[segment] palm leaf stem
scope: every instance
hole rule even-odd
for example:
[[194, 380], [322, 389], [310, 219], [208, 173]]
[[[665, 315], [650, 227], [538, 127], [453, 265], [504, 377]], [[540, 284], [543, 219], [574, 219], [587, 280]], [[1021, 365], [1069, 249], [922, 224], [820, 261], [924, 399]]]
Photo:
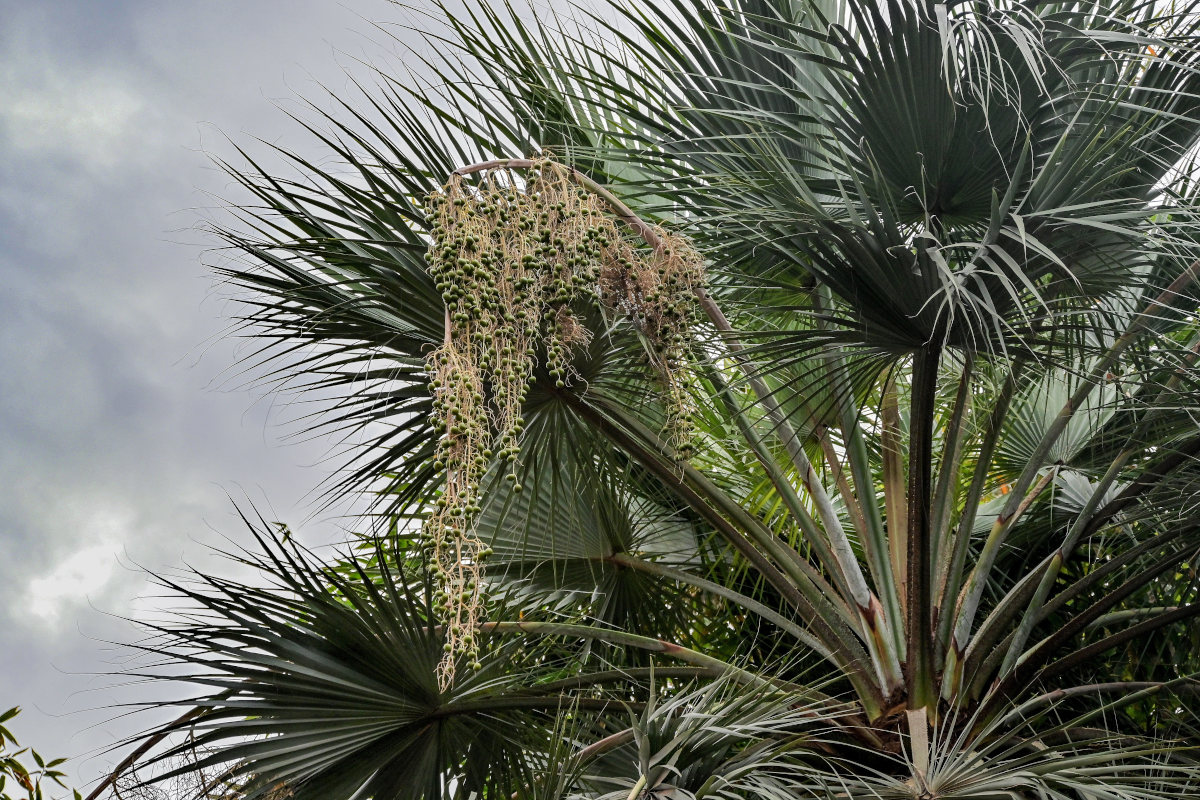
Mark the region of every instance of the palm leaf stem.
[[[1043, 664], [1054, 651], [1075, 637], [1084, 633], [1104, 618], [1106, 611], [1129, 597], [1163, 574], [1178, 567], [1180, 558], [1178, 553], [1169, 553], [1120, 585], [1107, 591], [1103, 596], [1021, 655], [1012, 665], [1006, 665], [996, 672], [994, 662], [1000, 652], [1009, 652], [1013, 649], [1011, 643], [1020, 634], [1020, 630], [1014, 630], [1006, 639], [1008, 648], [997, 648], [989, 656], [992, 668], [985, 662], [981, 673], [993, 674], [999, 680], [1013, 670], [1022, 667], [1035, 657], [1043, 657]], [[1153, 613], [1141, 608], [1142, 616], [1154, 616], [1177, 611], [1182, 606], [1170, 606]]]
[[[1029, 648], [1012, 667], [1019, 668], [1033, 657], [1042, 654], [1048, 655], [1088, 629], [1107, 611], [1164, 573], [1178, 566], [1180, 558], [1178, 553], [1171, 552], [1159, 559], [1116, 588], [1106, 591], [1104, 595], [1033, 647]], [[1002, 656], [1007, 653], [1018, 632], [1012, 629], [999, 643], [992, 641], [998, 631], [1004, 628], [993, 622], [988, 628], [981, 627], [979, 634], [968, 649], [964, 661], [964, 674], [974, 674], [969, 690], [963, 694], [964, 701], [980, 697], [989, 681], [995, 682], [1008, 673], [997, 668]], [[1030, 593], [1026, 591], [1016, 596], [1019, 602], [1027, 599]], [[1170, 607], [1164, 611], [1173, 611], [1176, 607]], [[1035, 585], [1031, 579], [1026, 585]]]
[[[1179, 526], [1165, 532], [1154, 535], [1142, 543], [1115, 556], [1084, 575], [1066, 587], [1041, 608], [1041, 615], [1043, 619], [1060, 610], [1074, 598], [1083, 596], [1088, 592], [1096, 590], [1118, 572], [1150, 552], [1164, 547], [1187, 534], [1197, 534], [1187, 526], [1200, 521], [1200, 515], [1185, 518]], [[1173, 552], [1166, 557], [1179, 560], [1178, 552]], [[1038, 566], [1048, 563], [1048, 556]], [[1037, 574], [1036, 569], [1030, 574]]]
[[[1198, 674], [1188, 674], [1166, 681], [1138, 681], [1147, 684], [1131, 692], [1122, 692], [1120, 697], [1108, 703], [1104, 703], [1060, 723], [1054, 728], [1039, 733], [1044, 738], [1061, 730], [1078, 729], [1097, 717], [1106, 715], [1112, 710], [1134, 703], [1165, 690], [1174, 690], [1178, 685], [1198, 685]], [[1002, 687], [998, 686], [990, 692], [974, 715], [972, 735], [981, 734], [985, 728], [997, 726], [999, 720], [1015, 723], [1015, 709], [1009, 709], [1007, 714], [1000, 716], [1005, 709], [994, 707], [1012, 702], [1012, 698], [1001, 697], [997, 692]], [[1043, 702], [1032, 708], [1045, 708], [1031, 719], [1026, 717], [1025, 724], [1031, 724], [1054, 708]], [[1031, 698], [1029, 704], [1043, 696]], [[1110, 758], [1112, 753], [1099, 753]], [[1108, 728], [1103, 732], [1108, 735]], [[1047, 694], [1055, 694], [1052, 690]]]
[[[974, 353], [966, 353], [950, 418], [946, 427], [938, 473], [938, 480], [934, 492], [931, 528], [933, 539], [932, 559], [935, 571], [933, 579], [935, 597], [940, 597], [940, 592], [944, 587], [953, 549], [951, 545], [951, 523], [961, 462], [964, 451], [965, 423], [969, 414], [973, 373]], [[935, 664], [940, 663], [943, 653], [943, 642], [939, 637], [935, 642]]]
[[[1034, 624], [1041, 619], [1041, 611], [1047, 596], [1063, 565], [1081, 539], [1091, 528], [1093, 516], [1104, 497], [1120, 475], [1125, 465], [1141, 451], [1141, 446], [1136, 444], [1120, 451], [1110, 464], [1105, 474], [1095, 486], [1091, 494], [1067, 532], [1062, 543], [1045, 568], [1042, 579], [1027, 607], [999, 672], [1003, 676], [1017, 661], [1020, 650], [1025, 644]], [[1130, 437], [1131, 442], [1140, 443], [1151, 427], [1155, 414], [1151, 412], [1144, 417]], [[1183, 378], [1181, 371], [1175, 371], [1158, 392], [1159, 396], [1171, 392]]]
[[[867, 447], [852, 410], [846, 407], [847, 402], [842, 399], [841, 425], [846, 457], [850, 467], [853, 488], [846, 482], [838, 458], [831, 461], [831, 469], [836, 466], [843, 483], [843, 500], [853, 516], [863, 525], [860, 539], [876, 586], [888, 610], [889, 627], [898, 633], [902, 626], [898, 623], [902, 618], [895, 579], [890, 566], [885, 527], [875, 499], [874, 479], [871, 474]], [[903, 639], [897, 637], [896, 646], [902, 648]], [[841, 364], [832, 368], [844, 374]], [[825, 441], [832, 444], [826, 432]]]
[[1039, 695], [1026, 701], [1013, 709], [997, 721], [997, 726], [1006, 727], [1020, 722], [1029, 711], [1073, 697], [1106, 693], [1137, 693], [1135, 699], [1139, 700], [1150, 694], [1166, 689], [1174, 690], [1181, 685], [1189, 685], [1194, 690], [1200, 690], [1195, 676], [1185, 676], [1169, 681], [1156, 682], [1150, 681], [1122, 681], [1099, 683], [1056, 689]]
[[[1050, 553], [1005, 594], [981, 624], [962, 656], [964, 675], [976, 675], [968, 697], [978, 697], [990, 672], [979, 664], [985, 657], [994, 658], [996, 651], [1005, 648], [1012, 632], [1002, 636], [1013, 613], [1009, 610], [1028, 602], [1038, 584], [1037, 577], [1049, 564], [1054, 555]], [[1039, 614], [1039, 621], [1058, 611], [1074, 598], [1082, 597], [1122, 569], [1153, 550], [1161, 548], [1190, 532], [1189, 525], [1194, 524], [1200, 517], [1188, 517], [1177, 526], [1115, 556], [1066, 587], [1042, 607]], [[1117, 500], [1112, 501], [1099, 513], [1092, 517], [1085, 534], [1089, 536], [1099, 530], [1104, 522], [1136, 499], [1135, 489], [1144, 489], [1152, 485], [1155, 479], [1177, 467], [1189, 454], [1176, 452], [1131, 483]], [[1143, 571], [1144, 583], [1159, 566], [1179, 563], [1179, 555], [1173, 552]], [[1188, 450], [1200, 450], [1200, 438], [1189, 441]]]
[[1161, 479], [1188, 461], [1194, 459], [1200, 452], [1200, 436], [1196, 436], [1175, 447], [1156, 464], [1144, 470], [1140, 475], [1129, 482], [1117, 495], [1093, 515], [1084, 534], [1085, 536], [1095, 532], [1109, 520], [1121, 511], [1136, 502], [1141, 493], [1156, 486]]
[[1195, 279], [1200, 269], [1199, 259], [1181, 273], [1163, 292], [1136, 315], [1127, 328], [1113, 343], [1076, 388], [1047, 429], [1032, 452], [1024, 469], [1014, 484], [1007, 503], [995, 522], [978, 561], [967, 579], [967, 587], [958, 615], [954, 636], [956, 642], [964, 642], [968, 636], [999, 548], [1015, 520], [1022, 501], [1051, 448], [1061, 435], [1076, 412], [1121, 356], [1134, 342], [1138, 334], [1162, 312], [1168, 310], [1172, 304]]
[[[852, 627], [856, 617], [851, 608], [807, 559], [785, 543], [771, 530], [718, 487], [703, 473], [677, 457], [671, 457], [672, 465], [666, 468], [683, 472], [676, 480], [678, 486], [686, 485], [715, 506], [718, 512], [725, 515], [740, 528], [739, 538], [746, 539], [759, 547], [775, 561], [795, 586], [808, 588], [808, 596], [818, 598], [818, 608], [826, 606], [836, 612], [841, 622]], [[640, 422], [598, 397], [589, 404], [617, 424], [612, 433], [624, 428], [630, 431], [642, 442], [649, 443], [650, 449], [641, 446], [639, 451], [663, 466], [661, 458], [654, 459], [653, 452], [667, 454], [670, 449]]]
[[1102, 478], [1096, 485], [1075, 520], [1069, 527], [1065, 536], [1045, 567], [1038, 586], [1026, 607], [1000, 669], [1000, 675], [1007, 673], [1015, 664], [1039, 616], [1038, 615], [1064, 564], [1087, 527], [1087, 523], [1112, 484], [1118, 477], [1128, 460], [1137, 453], [1139, 448], [1125, 448], [1113, 461]]
[[852, 600], [859, 609], [870, 608], [874, 599], [847, 535], [830, 497], [785, 415], [766, 385], [758, 376], [759, 368], [741, 353], [744, 347], [732, 334], [733, 330], [721, 311], [701, 290], [701, 304], [717, 329], [726, 335], [726, 344], [745, 372], [753, 389], [766, 410], [782, 440], [801, 481], [816, 508], [832, 550], [837, 554], [850, 587]]
[[640, 679], [660, 677], [686, 679], [702, 677], [718, 677], [723, 673], [714, 668], [693, 665], [684, 667], [655, 666], [649, 667], [634, 667], [582, 673], [570, 677], [533, 685], [528, 690], [539, 692], [555, 692], [575, 688], [584, 688], [606, 683], [617, 683]]
[[[888, 379], [884, 388], [880, 411], [883, 488], [889, 538], [889, 553], [894, 579], [898, 586], [907, 586], [907, 538], [906, 477], [904, 459], [902, 422], [900, 417], [898, 393], [894, 372]], [[906, 595], [902, 592], [898, 592], [902, 613], [906, 607]]]
[[1109, 635], [1039, 669], [1037, 663], [1028, 662], [1026, 669], [1018, 668], [994, 684], [994, 691], [990, 691], [981, 706], [981, 712], [992, 713], [993, 707], [1012, 695], [1013, 691], [1021, 686], [1048, 680], [1064, 673], [1120, 645], [1172, 624], [1200, 614], [1200, 602], [1175, 608], [1176, 609]]
[[[831, 560], [825, 567], [830, 570], [844, 567], [845, 554], [835, 555], [826, 550], [819, 530], [810, 530], [803, 527], [805, 520], [812, 520], [807, 516], [802, 502], [786, 476], [768, 452], [753, 426], [739, 406], [719, 371], [714, 368], [709, 370], [709, 378], [717, 389], [725, 406], [737, 425], [784, 502], [801, 525], [819, 558], [823, 555]], [[879, 684], [884, 694], [891, 694], [902, 682], [899, 654], [893, 644], [887, 618], [873, 594], [865, 608], [854, 603], [865, 642], [879, 677]], [[836, 466], [836, 459], [829, 462]]]
[[[826, 353], [827, 368], [838, 409], [846, 455], [851, 469], [855, 491], [842, 490], [843, 502], [859, 522], [860, 537], [877, 592], [882, 598], [888, 628], [894, 643], [897, 685], [901, 677], [898, 663], [906, 657], [902, 623], [903, 615], [899, 598], [900, 593], [889, 557], [890, 546], [875, 494], [875, 480], [866, 444], [859, 424], [862, 413], [853, 405], [854, 393], [843, 359], [831, 350]], [[833, 300], [829, 286], [820, 285], [814, 293], [815, 307], [819, 314], [833, 307]], [[840, 459], [827, 457], [827, 461], [841, 479]], [[829, 323], [819, 317], [819, 325], [826, 329]]]
[[[1058, 470], [1057, 466], [1046, 472], [1019, 502], [1013, 515], [1006, 520], [998, 518], [992, 529], [993, 535], [989, 536], [980, 552], [979, 561], [994, 559], [1003, 542], [1003, 536], [1009, 528], [1030, 507], [1046, 488], [1050, 486]], [[941, 691], [942, 697], [949, 701], [956, 695], [962, 683], [964, 661], [957, 646], [947, 654]], [[965, 650], [971, 650], [970, 645]]]
[[625, 728], [602, 738], [580, 749], [575, 755], [575, 760], [582, 763], [603, 753], [621, 746], [633, 740], [636, 734], [634, 728]]
[[1018, 359], [1009, 370], [996, 398], [981, 437], [974, 470], [953, 539], [952, 551], [948, 568], [943, 571], [944, 584], [939, 593], [939, 613], [937, 639], [944, 646], [944, 657], [939, 666], [943, 667], [950, 659], [959, 660], [967, 645], [966, 637], [959, 639], [953, 632], [961, 600], [960, 593], [975, 520], [987, 481], [994, 451], [998, 444], [1003, 423], [1016, 392], [1020, 377], [1028, 363], [1023, 359]]
[[640, 649], [661, 654], [695, 666], [719, 671], [739, 683], [755, 687], [779, 686], [808, 693], [812, 690], [788, 682], [764, 678], [750, 671], [708, 655], [668, 641], [617, 630], [572, 623], [516, 620], [486, 622], [479, 625], [480, 633], [500, 635], [514, 633], [584, 639]]
[[792, 515], [820, 563], [830, 575], [841, 596], [849, 604], [856, 603], [846, 579], [845, 553], [838, 554], [833, 552], [823, 531], [808, 512], [790, 480], [770, 453], [754, 425], [733, 395], [728, 383], [715, 365], [708, 365], [705, 375], [717, 390], [727, 413], [732, 417], [744, 440], [756, 457], [782, 501]]
[[764, 604], [725, 586], [681, 570], [638, 558], [628, 553], [618, 552], [599, 560], [693, 586], [735, 603], [741, 609], [750, 611], [771, 622], [797, 639], [818, 654], [836, 664], [836, 660], [828, 648], [808, 631]]
[[[815, 634], [837, 658], [839, 665], [854, 688], [870, 719], [875, 719], [883, 710], [883, 700], [879, 687], [873, 684], [868, 676], [869, 657], [849, 626], [848, 610], [830, 602], [837, 595], [823, 593], [802, 569], [797, 580], [790, 580], [722, 513], [707, 502], [690, 480], [697, 473], [684, 467], [684, 475], [679, 474], [678, 462], [668, 463], [659, 454], [664, 450], [645, 445], [644, 431], [637, 431], [639, 424], [626, 418], [619, 424], [608, 418], [611, 408], [604, 412], [568, 394], [562, 394], [563, 399], [616, 445], [626, 449], [638, 462], [671, 489], [729, 543], [805, 618]], [[761, 543], [776, 541], [774, 535], [768, 531]], [[634, 432], [627, 432], [626, 426], [633, 428]]]
[[[1042, 578], [1028, 603], [1015, 632], [1010, 640], [1005, 658], [999, 670], [999, 675], [1003, 676], [1018, 663], [1028, 658], [1033, 651], [1021, 654], [1035, 624], [1043, 618], [1041, 611], [1049, 593], [1065, 562], [1083, 536], [1091, 530], [1097, 508], [1128, 462], [1143, 449], [1135, 445], [1122, 449], [1113, 460], [1068, 529], [1061, 544], [1041, 569]], [[1132, 442], [1140, 442], [1152, 425], [1154, 414], [1149, 413], [1130, 436]], [[1001, 623], [1006, 622], [1015, 612], [1015, 606], [1002, 605], [993, 611]], [[1183, 377], [1176, 371], [1161, 388], [1160, 394], [1170, 392]]]
[[907, 641], [905, 671], [908, 710], [918, 710], [926, 707], [936, 699], [933, 690], [934, 671], [930, 549], [930, 520], [932, 441], [939, 364], [942, 350], [940, 346], [928, 344], [914, 355], [910, 410], [907, 494], [907, 528], [906, 613], [905, 636]]
[[1088, 632], [1110, 626], [1114, 624], [1176, 610], [1180, 606], [1150, 606], [1146, 607], [1129, 608], [1104, 614], [1089, 622], [1085, 628]]
[[842, 463], [843, 459], [836, 449], [828, 426], [820, 425], [813, 431], [821, 448], [833, 484], [842, 498], [854, 530], [859, 533], [860, 538], [866, 534], [867, 522], [860, 504], [855, 496], [855, 491], [848, 478]]

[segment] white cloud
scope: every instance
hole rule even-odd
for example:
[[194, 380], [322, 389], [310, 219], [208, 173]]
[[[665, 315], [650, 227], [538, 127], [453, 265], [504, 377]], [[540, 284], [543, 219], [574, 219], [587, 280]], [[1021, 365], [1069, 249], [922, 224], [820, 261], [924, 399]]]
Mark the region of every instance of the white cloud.
[[144, 100], [133, 88], [123, 83], [118, 75], [75, 68], [69, 71], [38, 60], [0, 62], [0, 128], [12, 148], [28, 152], [60, 154], [93, 166], [111, 166], [119, 159], [121, 146], [145, 106]]
[[[373, 28], [358, 18], [395, 19], [387, 0], [330, 3], [326, 0], [216, 0], [204, 3], [53, 0], [0, 0], [0, 343], [0, 476], [8, 490], [0, 514], [0, 692], [23, 702], [22, 738], [36, 744], [70, 742], [55, 754], [95, 752], [137, 732], [144, 723], [122, 716], [94, 728], [74, 712], [144, 699], [145, 685], [132, 686], [128, 695], [92, 691], [126, 656], [102, 643], [138, 640], [139, 633], [117, 618], [149, 619], [173, 602], [160, 600], [138, 565], [162, 574], [187, 563], [225, 575], [231, 566], [215, 560], [198, 541], [246, 538], [225, 494], [250, 498], [273, 519], [289, 520], [309, 545], [322, 538], [303, 518], [313, 507], [300, 500], [326, 473], [317, 463], [327, 443], [280, 448], [277, 429], [266, 429], [269, 406], [238, 390], [217, 373], [234, 362], [232, 341], [207, 348], [208, 337], [225, 326], [216, 303], [201, 305], [207, 282], [191, 245], [192, 206], [213, 204], [207, 193], [239, 196], [196, 148], [236, 157], [217, 130], [245, 144], [253, 134], [319, 158], [322, 151], [271, 103], [301, 93], [326, 101], [314, 78], [336, 90], [345, 85], [334, 49], [360, 56]], [[117, 753], [66, 766], [79, 783], [111, 768]], [[230, 391], [203, 391], [210, 384]]]
[[29, 609], [35, 616], [47, 621], [56, 620], [63, 608], [83, 601], [106, 585], [112, 574], [117, 549], [110, 541], [79, 550], [52, 570], [49, 575], [31, 580], [28, 587]]

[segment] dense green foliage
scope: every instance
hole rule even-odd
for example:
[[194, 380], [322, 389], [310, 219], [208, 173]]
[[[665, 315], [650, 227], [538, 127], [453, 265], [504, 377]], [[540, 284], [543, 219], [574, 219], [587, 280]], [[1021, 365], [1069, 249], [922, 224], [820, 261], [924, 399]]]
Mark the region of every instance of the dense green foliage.
[[[334, 493], [367, 487], [378, 500], [367, 535], [332, 564], [250, 522], [261, 546], [241, 556], [266, 583], [204, 575], [169, 584], [204, 610], [162, 628], [148, 646], [193, 670], [196, 743], [266, 793], [284, 783], [298, 800], [357, 798], [1027, 798], [1140, 800], [1200, 796], [1193, 675], [1200, 671], [1196, 560], [1200, 545], [1199, 198], [1193, 176], [1200, 135], [1200, 4], [757, 0], [626, 0], [567, 20], [484, 4], [422, 18], [441, 59], [422, 65], [431, 82], [389, 77], [309, 125], [332, 155], [318, 164], [295, 157], [292, 179], [250, 163], [230, 170], [255, 199], [218, 232], [243, 259], [224, 274], [246, 293], [246, 327], [290, 386], [337, 402], [317, 423], [354, 439], [354, 459]], [[668, 316], [633, 289], [647, 268], [666, 281], [668, 247], [685, 247], [702, 259], [705, 276], [675, 282]], [[576, 236], [551, 230], [572, 220], [573, 196], [592, 217]]]
[[[48, 790], [52, 787], [67, 789], [63, 780], [65, 773], [59, 768], [66, 762], [65, 758], [46, 759], [34, 749], [20, 746], [19, 742], [6, 726], [12, 726], [12, 721], [20, 712], [20, 707], [13, 707], [0, 714], [0, 800], [42, 800], [50, 795]], [[75, 790], [72, 795], [76, 800], [80, 800], [80, 794]]]

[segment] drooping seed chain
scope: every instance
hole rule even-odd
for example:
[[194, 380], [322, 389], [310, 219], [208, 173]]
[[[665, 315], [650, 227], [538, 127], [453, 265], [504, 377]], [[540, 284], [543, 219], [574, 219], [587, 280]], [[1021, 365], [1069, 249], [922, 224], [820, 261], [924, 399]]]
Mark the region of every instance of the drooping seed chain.
[[506, 464], [513, 491], [520, 491], [516, 468], [524, 422], [522, 411], [536, 367], [543, 367], [559, 389], [578, 378], [572, 367], [573, 354], [588, 344], [592, 335], [576, 313], [589, 306], [628, 317], [648, 341], [650, 360], [665, 385], [665, 439], [684, 457], [690, 454], [692, 409], [688, 375], [688, 351], [696, 318], [695, 291], [703, 282], [703, 261], [685, 239], [660, 232], [664, 246], [655, 252], [636, 247], [623, 233], [603, 201], [574, 183], [569, 169], [545, 157], [523, 174], [502, 168], [487, 172], [471, 184], [458, 175], [426, 199], [432, 239], [427, 252], [428, 269], [445, 303], [448, 324], [444, 343], [429, 355], [434, 427], [439, 436], [434, 467], [446, 470], [442, 494], [423, 527], [424, 547], [438, 586], [435, 609], [446, 630], [445, 653], [438, 676], [444, 690], [453, 680], [456, 662], [463, 661], [478, 669], [478, 646], [473, 635], [482, 612], [481, 566], [489, 553], [474, 531], [481, 504], [480, 485], [491, 463]]

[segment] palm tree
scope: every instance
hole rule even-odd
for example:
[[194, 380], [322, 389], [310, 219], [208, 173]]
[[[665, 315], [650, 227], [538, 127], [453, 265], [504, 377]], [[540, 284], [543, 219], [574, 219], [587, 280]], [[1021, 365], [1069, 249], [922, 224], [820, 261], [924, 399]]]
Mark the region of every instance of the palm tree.
[[1194, 161], [1200, 134], [1200, 3], [629, 0], [564, 18], [485, 4], [429, 16], [425, 38], [441, 55], [403, 79], [390, 76], [308, 125], [333, 156], [283, 177], [252, 162], [230, 171], [256, 199], [217, 232], [244, 258], [223, 272], [248, 294], [245, 323], [291, 386], [337, 402], [318, 423], [355, 439], [354, 460], [333, 494], [368, 487], [379, 523], [338, 563], [326, 563], [250, 519], [261, 547], [237, 556], [261, 570], [265, 585], [208, 575], [167, 583], [209, 612], [162, 627], [147, 647], [192, 667], [195, 742], [266, 793], [285, 783], [297, 798], [1156, 798], [1200, 795], [1194, 719], [1200, 532], [1200, 332], [1195, 311], [1200, 248]]

